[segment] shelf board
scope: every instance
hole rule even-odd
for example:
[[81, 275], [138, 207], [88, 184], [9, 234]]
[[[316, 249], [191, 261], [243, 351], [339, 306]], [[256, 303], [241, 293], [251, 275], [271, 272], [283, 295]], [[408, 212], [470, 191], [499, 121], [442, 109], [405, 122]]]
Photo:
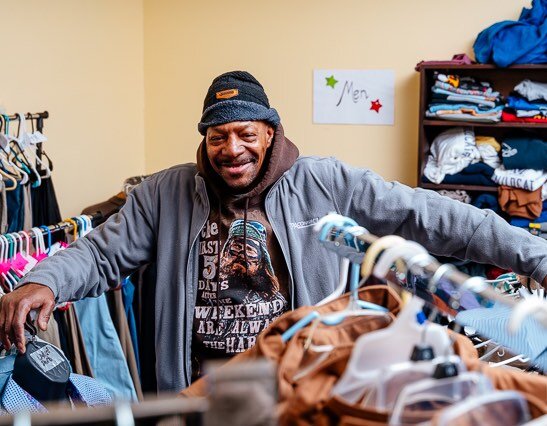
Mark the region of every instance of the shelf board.
[[540, 70], [547, 68], [545, 64], [526, 64], [514, 65], [509, 67], [503, 68], [498, 67], [493, 64], [475, 64], [467, 65], [445, 64], [446, 65], [438, 64], [425, 64], [420, 66], [420, 69], [451, 69], [474, 70], [493, 70], [495, 69], [504, 71], [509, 70], [531, 70], [535, 69]]
[[425, 189], [442, 190], [460, 190], [471, 191], [492, 192], [498, 192], [498, 186], [491, 186], [471, 185], [449, 184], [443, 184], [425, 183], [421, 182], [418, 186]]
[[454, 121], [446, 120], [424, 119], [422, 122], [424, 126], [431, 126], [454, 127], [458, 126], [475, 127], [507, 128], [536, 128], [534, 129], [542, 128], [540, 129], [547, 128], [547, 123], [531, 123], [509, 122], [488, 123], [484, 123], [468, 121]]

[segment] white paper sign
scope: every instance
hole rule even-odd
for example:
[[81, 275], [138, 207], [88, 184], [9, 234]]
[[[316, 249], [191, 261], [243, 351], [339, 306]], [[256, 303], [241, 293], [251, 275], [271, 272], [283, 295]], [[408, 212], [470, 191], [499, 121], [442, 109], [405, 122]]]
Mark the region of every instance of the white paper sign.
[[329, 124], [357, 124], [394, 125], [394, 70], [314, 70], [314, 101], [313, 119], [314, 123]]

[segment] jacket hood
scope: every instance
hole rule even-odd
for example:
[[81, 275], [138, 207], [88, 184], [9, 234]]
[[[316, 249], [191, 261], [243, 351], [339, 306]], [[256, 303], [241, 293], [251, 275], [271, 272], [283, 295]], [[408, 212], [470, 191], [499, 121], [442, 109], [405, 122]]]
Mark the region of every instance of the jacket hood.
[[266, 190], [280, 178], [295, 162], [299, 155], [299, 149], [289, 139], [284, 136], [284, 131], [281, 124], [276, 128], [272, 145], [268, 150], [263, 164], [263, 168], [255, 180], [250, 186], [239, 192], [229, 187], [221, 177], [212, 167], [207, 155], [206, 148], [205, 137], [202, 141], [197, 151], [197, 168], [200, 173], [219, 199], [236, 201], [244, 199], [248, 199], [251, 205], [256, 203], [257, 199], [260, 199], [262, 194]]

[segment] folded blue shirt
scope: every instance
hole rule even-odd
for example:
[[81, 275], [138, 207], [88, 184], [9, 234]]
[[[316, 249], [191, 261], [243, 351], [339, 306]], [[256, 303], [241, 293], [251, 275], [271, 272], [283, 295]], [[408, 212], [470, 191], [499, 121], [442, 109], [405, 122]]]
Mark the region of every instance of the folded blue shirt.
[[503, 164], [506, 169], [526, 169], [543, 170], [547, 169], [547, 143], [541, 139], [529, 137], [507, 137], [502, 142], [502, 158]]
[[547, 102], [531, 102], [524, 98], [515, 96], [510, 96], [506, 98], [507, 106], [517, 110], [533, 111], [538, 110], [547, 110]]

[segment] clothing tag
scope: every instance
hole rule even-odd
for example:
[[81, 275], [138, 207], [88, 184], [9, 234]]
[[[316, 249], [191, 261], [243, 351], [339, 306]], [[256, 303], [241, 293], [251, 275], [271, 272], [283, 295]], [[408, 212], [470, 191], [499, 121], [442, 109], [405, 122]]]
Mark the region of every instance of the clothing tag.
[[30, 354], [35, 363], [42, 371], [47, 372], [64, 362], [63, 358], [54, 350], [48, 345], [47, 345], [34, 352]]
[[229, 99], [233, 97], [238, 96], [239, 92], [238, 89], [230, 89], [226, 90], [220, 91], [216, 93], [216, 98], [219, 99]]

